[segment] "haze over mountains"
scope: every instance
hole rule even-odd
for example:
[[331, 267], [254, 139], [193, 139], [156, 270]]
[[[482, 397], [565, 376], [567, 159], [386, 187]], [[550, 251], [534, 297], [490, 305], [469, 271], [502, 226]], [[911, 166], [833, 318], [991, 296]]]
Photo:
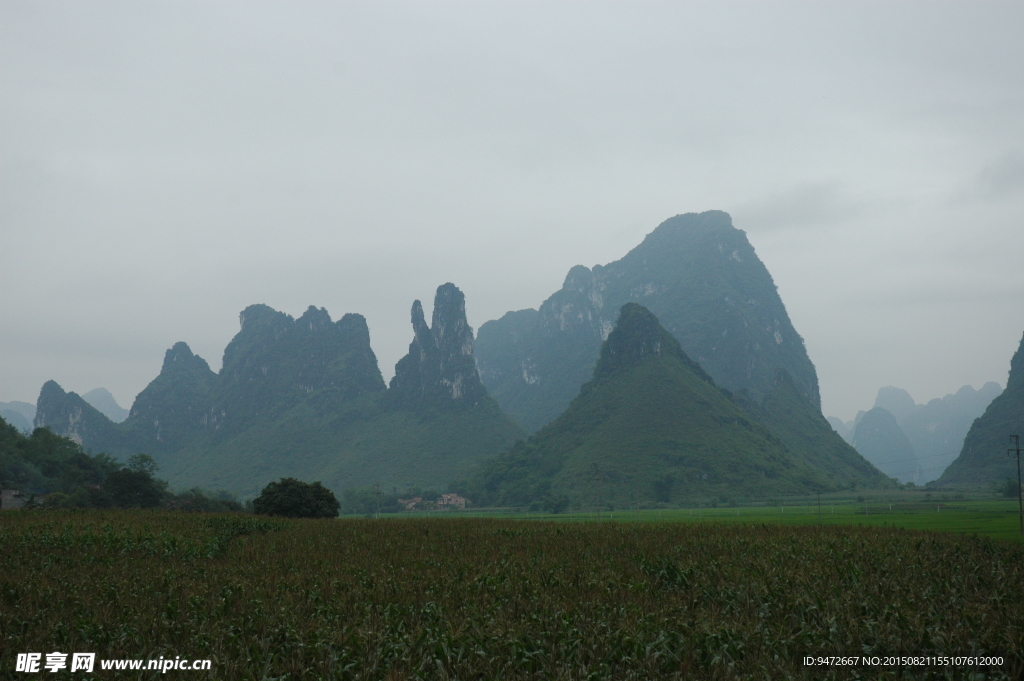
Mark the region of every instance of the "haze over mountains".
[[[977, 391], [971, 386], [964, 386], [955, 393], [931, 400], [926, 404], [917, 404], [906, 390], [890, 386], [879, 389], [874, 406], [870, 411], [860, 411], [852, 422], [845, 423], [836, 417], [829, 417], [829, 422], [835, 430], [876, 466], [904, 482], [924, 483], [938, 479], [946, 468], [960, 453], [966, 436], [974, 420], [981, 416], [989, 405], [1003, 391], [996, 382], [988, 382]], [[879, 413], [884, 411], [891, 419]]]
[[414, 336], [409, 355], [400, 361], [389, 391], [383, 382], [362, 316], [350, 313], [333, 323], [326, 310], [310, 307], [298, 320], [263, 305], [252, 305], [240, 314], [240, 330], [225, 350], [222, 371], [215, 373], [182, 342], [167, 351], [161, 372], [135, 400], [129, 419], [116, 425], [74, 393], [66, 393], [51, 380], [41, 390], [36, 421], [91, 448], [123, 457], [140, 450], [153, 455], [171, 484], [215, 487], [252, 495], [269, 481], [284, 476], [319, 480], [336, 489], [379, 483], [387, 488], [420, 485], [441, 486], [466, 475], [478, 461], [508, 448], [523, 433], [485, 393], [474, 367], [472, 333], [466, 321], [464, 296], [453, 284], [438, 288], [431, 327], [426, 327], [420, 302], [414, 302], [412, 314]]
[[1010, 435], [1024, 436], [1024, 336], [1011, 361], [1006, 390], [991, 402], [980, 417], [973, 422], [964, 440], [959, 457], [947, 467], [936, 483], [949, 485], [982, 484], [1001, 481], [1008, 478], [1016, 480], [1017, 462], [1015, 457], [1008, 455], [1007, 449], [1012, 446]]
[[[102, 387], [88, 391], [82, 395], [82, 399], [87, 403], [98, 410], [115, 423], [120, 423], [128, 417], [130, 411], [120, 406], [109, 391]], [[14, 401], [8, 403], [0, 402], [0, 417], [4, 418], [8, 423], [24, 433], [28, 433], [32, 431], [36, 413], [36, 405], [26, 402]]]
[[127, 419], [131, 411], [121, 407], [111, 393], [105, 388], [100, 387], [87, 392], [82, 395], [83, 399], [106, 416], [115, 423], [120, 423]]
[[35, 416], [35, 405], [26, 402], [18, 401], [0, 402], [0, 418], [3, 418], [8, 423], [23, 433], [31, 432], [32, 428], [32, 423]]
[[797, 389], [817, 409], [821, 409], [817, 377], [801, 338], [792, 325], [772, 279], [742, 231], [733, 227], [729, 214], [719, 211], [674, 216], [660, 225], [622, 259], [590, 269], [579, 265], [570, 270], [562, 287], [537, 309], [515, 311], [481, 325], [476, 353], [483, 382], [504, 410], [529, 431], [535, 431], [561, 413], [592, 374], [603, 341], [608, 335], [623, 304], [632, 300], [644, 304], [679, 341], [684, 351], [704, 368], [719, 385], [759, 402], [771, 390], [777, 369], [787, 370]]
[[[386, 387], [362, 315], [349, 313], [334, 323], [325, 309], [312, 307], [297, 319], [264, 305], [251, 305], [240, 314], [240, 330], [225, 349], [221, 370], [216, 373], [182, 341], [167, 350], [160, 374], [137, 396], [126, 420], [118, 424], [85, 399], [49, 381], [41, 389], [35, 421], [94, 450], [123, 457], [142, 451], [154, 456], [171, 484], [226, 489], [250, 496], [272, 479], [289, 476], [322, 481], [334, 490], [380, 484], [390, 489], [476, 485], [480, 497], [504, 503], [565, 499], [595, 501], [581, 471], [596, 465], [608, 483], [607, 499], [677, 502], [684, 496], [737, 497], [895, 484], [860, 455], [873, 457], [883, 472], [920, 483], [924, 471], [914, 443], [950, 443], [963, 423], [998, 386], [993, 384], [921, 405], [894, 389], [880, 391], [880, 400], [898, 411], [917, 441], [908, 438], [900, 422], [879, 404], [861, 420], [862, 431], [849, 436], [861, 451], [852, 448], [821, 415], [816, 371], [767, 271], [747, 239], [724, 212], [712, 211], [667, 219], [623, 258], [605, 266], [571, 268], [562, 287], [537, 309], [516, 311], [483, 325], [476, 340], [466, 320], [464, 294], [451, 283], [438, 287], [429, 326], [419, 300], [411, 308], [413, 340]], [[92, 401], [117, 416], [102, 393], [92, 390]]]
[[500, 405], [528, 430], [535, 431], [562, 412], [593, 374], [602, 343], [614, 325], [621, 305], [631, 300], [649, 309], [689, 356], [755, 420], [770, 429], [791, 453], [831, 468], [829, 474], [850, 484], [861, 476], [838, 462], [861, 458], [831, 429], [821, 413], [816, 371], [800, 337], [792, 325], [772, 278], [742, 231], [734, 227], [729, 214], [719, 211], [682, 214], [666, 220], [623, 258], [605, 266], [571, 268], [562, 287], [536, 310], [518, 310], [481, 326], [476, 349], [481, 378]]

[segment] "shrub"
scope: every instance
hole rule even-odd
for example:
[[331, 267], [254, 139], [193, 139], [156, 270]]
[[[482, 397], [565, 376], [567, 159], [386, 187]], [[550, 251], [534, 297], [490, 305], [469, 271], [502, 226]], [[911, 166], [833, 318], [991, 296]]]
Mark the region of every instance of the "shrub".
[[329, 518], [338, 516], [340, 504], [334, 494], [318, 481], [311, 484], [292, 478], [285, 478], [277, 482], [270, 482], [253, 502], [254, 513], [297, 518]]

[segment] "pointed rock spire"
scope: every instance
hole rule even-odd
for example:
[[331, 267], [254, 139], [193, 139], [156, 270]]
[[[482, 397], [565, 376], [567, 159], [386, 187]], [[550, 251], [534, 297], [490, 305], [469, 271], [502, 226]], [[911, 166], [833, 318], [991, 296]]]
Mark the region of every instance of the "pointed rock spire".
[[464, 294], [451, 282], [438, 287], [435, 297], [431, 326], [427, 327], [421, 303], [417, 300], [413, 304], [411, 313], [414, 336], [407, 355], [397, 363], [395, 375], [390, 384], [394, 402], [407, 406], [428, 403], [473, 405], [487, 394], [477, 372], [473, 355], [473, 332], [466, 319]]

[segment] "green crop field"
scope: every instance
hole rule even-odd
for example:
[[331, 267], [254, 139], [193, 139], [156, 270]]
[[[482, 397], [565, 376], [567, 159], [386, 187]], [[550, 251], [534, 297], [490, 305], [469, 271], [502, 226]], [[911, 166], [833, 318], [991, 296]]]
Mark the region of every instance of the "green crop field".
[[476, 517], [515, 520], [568, 522], [655, 522], [678, 523], [710, 522], [752, 524], [808, 525], [843, 525], [869, 527], [886, 527], [974, 534], [1013, 541], [1021, 541], [1018, 502], [1003, 500], [923, 500], [920, 494], [905, 494], [897, 492], [856, 502], [844, 497], [837, 499], [823, 498], [819, 506], [815, 499], [793, 499], [770, 503], [761, 502], [733, 507], [711, 507], [694, 504], [692, 508], [655, 510], [620, 508], [599, 513], [594, 508], [554, 514], [518, 509], [487, 509], [479, 510], [408, 513], [400, 516], [438, 519]]
[[[210, 671], [111, 671], [43, 673], [45, 678], [380, 679], [533, 679], [1020, 678], [1024, 664], [1024, 545], [979, 536], [870, 526], [808, 523], [808, 509], [779, 512], [797, 524], [765, 523], [771, 509], [712, 509], [692, 523], [686, 509], [673, 514], [687, 522], [625, 522], [629, 513], [616, 510], [614, 523], [539, 522], [480, 518], [293, 521], [240, 515], [218, 516], [164, 512], [19, 512], [0, 515], [0, 678], [31, 678], [15, 671], [18, 653], [95, 652], [98, 659], [210, 659]], [[1002, 662], [985, 668], [885, 661], [888, 656], [996, 656]], [[878, 661], [843, 667], [804, 666], [805, 656], [878, 656]]]

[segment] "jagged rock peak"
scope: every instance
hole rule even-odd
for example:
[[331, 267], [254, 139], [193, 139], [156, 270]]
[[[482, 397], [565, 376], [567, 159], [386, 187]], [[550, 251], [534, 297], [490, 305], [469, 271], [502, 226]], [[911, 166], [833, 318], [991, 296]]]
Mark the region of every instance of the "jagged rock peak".
[[563, 283], [563, 289], [570, 289], [579, 292], [587, 292], [594, 286], [595, 282], [594, 272], [590, 269], [582, 265], [576, 265], [569, 270]]
[[601, 348], [600, 358], [595, 369], [595, 377], [600, 377], [622, 369], [636, 365], [652, 357], [669, 356], [681, 360], [697, 373], [700, 378], [710, 383], [714, 383], [700, 366], [691, 360], [682, 349], [678, 341], [662, 327], [656, 316], [645, 307], [636, 303], [626, 303], [620, 310], [618, 321]]
[[54, 380], [48, 380], [42, 386], [39, 397], [37, 400], [37, 411], [34, 423], [34, 427], [41, 427], [49, 425], [46, 413], [53, 405], [63, 402], [68, 393]]
[[414, 343], [417, 343], [420, 352], [428, 352], [432, 349], [434, 345], [431, 341], [431, 336], [430, 329], [426, 322], [421, 302], [419, 300], [415, 300], [411, 309], [411, 321], [414, 333]]
[[711, 210], [700, 213], [690, 213], [678, 214], [662, 222], [654, 231], [647, 235], [646, 240], [658, 241], [666, 239], [672, 239], [687, 233], [709, 233], [721, 230], [734, 230], [739, 234], [745, 234], [745, 232], [734, 227], [730, 213], [717, 210]]
[[161, 372], [180, 370], [194, 365], [209, 371], [209, 365], [204, 359], [193, 353], [188, 345], [184, 342], [179, 341], [166, 351], [164, 361], [162, 367]]
[[325, 309], [310, 305], [298, 319], [263, 304], [255, 304], [247, 307], [239, 314], [240, 328], [239, 335], [266, 335], [268, 340], [275, 341], [290, 331], [306, 332], [331, 331], [333, 325], [345, 340], [348, 347], [370, 348], [369, 332], [365, 317], [356, 313], [346, 313], [336, 322], [332, 322], [329, 312]]
[[48, 427], [56, 434], [69, 438], [80, 444], [90, 440], [99, 443], [106, 443], [110, 432], [117, 427], [114, 423], [74, 392], [66, 392], [54, 380], [49, 380], [42, 386], [38, 400], [34, 427]]
[[444, 365], [459, 357], [473, 357], [473, 332], [467, 321], [464, 295], [453, 283], [446, 283], [438, 288], [436, 293], [432, 318], [431, 331], [438, 349], [441, 353], [442, 373], [444, 373]]
[[408, 354], [397, 363], [395, 375], [390, 384], [393, 400], [406, 405], [416, 404], [425, 400], [474, 404], [487, 394], [478, 376], [473, 355], [473, 332], [467, 321], [464, 294], [451, 282], [438, 287], [435, 297], [431, 325], [427, 326], [422, 306], [419, 300], [414, 301], [411, 311], [411, 318], [414, 334]]
[[248, 330], [252, 330], [253, 326], [259, 324], [272, 324], [275, 322], [293, 321], [293, 318], [285, 313], [276, 310], [264, 304], [254, 304], [247, 307], [239, 313], [240, 331], [244, 332]]
[[297, 326], [303, 329], [308, 328], [312, 332], [324, 329], [332, 325], [332, 321], [329, 314], [325, 308], [320, 308], [310, 305], [302, 316], [297, 321]]
[[370, 338], [368, 326], [365, 317], [360, 314], [354, 313], [346, 313], [336, 324], [343, 340], [348, 347], [356, 347], [370, 349]]

